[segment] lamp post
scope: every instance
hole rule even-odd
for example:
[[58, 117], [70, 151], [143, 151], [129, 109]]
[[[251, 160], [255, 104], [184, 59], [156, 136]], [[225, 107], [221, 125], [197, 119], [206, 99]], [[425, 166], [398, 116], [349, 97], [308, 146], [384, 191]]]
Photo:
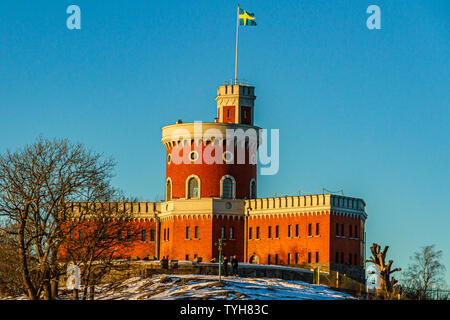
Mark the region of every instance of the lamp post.
[[227, 244], [225, 243], [224, 243], [222, 238], [221, 238], [217, 241], [219, 242], [214, 244], [217, 246], [218, 246], [219, 256], [219, 283], [221, 283], [221, 271], [222, 253], [222, 248]]

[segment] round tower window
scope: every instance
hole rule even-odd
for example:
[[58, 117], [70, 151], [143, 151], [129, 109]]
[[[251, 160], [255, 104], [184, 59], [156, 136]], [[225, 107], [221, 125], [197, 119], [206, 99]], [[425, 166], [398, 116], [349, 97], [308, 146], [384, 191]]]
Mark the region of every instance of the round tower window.
[[225, 151], [223, 154], [223, 160], [227, 163], [228, 163], [232, 162], [234, 157], [232, 152], [228, 151]]
[[191, 151], [189, 155], [190, 160], [192, 161], [196, 161], [198, 160], [199, 156], [198, 152], [194, 151]]

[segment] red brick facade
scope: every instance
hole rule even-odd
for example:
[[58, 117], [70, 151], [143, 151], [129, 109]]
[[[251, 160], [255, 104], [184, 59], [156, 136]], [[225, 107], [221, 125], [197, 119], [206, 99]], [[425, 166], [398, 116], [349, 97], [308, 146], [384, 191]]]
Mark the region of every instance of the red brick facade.
[[[245, 164], [240, 164], [236, 163], [228, 164], [224, 160], [222, 164], [218, 163], [210, 164], [205, 163], [202, 156], [207, 149], [210, 144], [205, 145], [192, 143], [188, 151], [182, 152], [183, 146], [176, 146], [167, 150], [167, 158], [174, 158], [174, 155], [178, 155], [188, 154], [193, 151], [197, 152], [198, 156], [197, 161], [189, 161], [189, 164], [181, 163], [177, 164], [173, 161], [167, 161], [166, 168], [166, 181], [170, 179], [172, 188], [171, 195], [171, 199], [182, 199], [187, 197], [186, 190], [187, 178], [194, 175], [200, 179], [200, 198], [221, 198], [220, 186], [220, 182], [223, 177], [227, 175], [232, 176], [235, 180], [236, 185], [235, 189], [236, 191], [235, 198], [240, 199], [246, 199], [250, 198], [250, 187], [251, 181], [257, 179], [257, 168], [256, 164], [250, 164], [248, 150], [245, 150]], [[236, 147], [232, 154], [237, 155], [239, 151]], [[226, 152], [226, 146], [222, 150]], [[211, 150], [213, 156], [216, 154]], [[218, 155], [223, 159], [222, 155]]]
[[[223, 238], [226, 245], [223, 250], [223, 254], [228, 256], [235, 255], [242, 261], [265, 264], [278, 264], [282, 265], [335, 263], [349, 265], [362, 266], [364, 255], [363, 250], [364, 220], [358, 217], [347, 217], [341, 216], [337, 213], [311, 211], [308, 215], [264, 215], [249, 217], [234, 217], [223, 215], [189, 215], [159, 219], [148, 221], [134, 221], [134, 227], [140, 230], [138, 234], [145, 229], [145, 239], [139, 236], [134, 242], [132, 247], [120, 253], [122, 258], [130, 258], [135, 256], [141, 259], [150, 256], [161, 258], [188, 260], [192, 261], [196, 256], [207, 262], [218, 257], [218, 249], [215, 245], [219, 238]], [[153, 233], [154, 239], [150, 239]]]
[[[256, 255], [260, 263], [269, 264], [275, 264], [278, 255], [278, 264], [326, 263], [331, 262], [363, 266], [363, 248], [363, 231], [357, 236], [349, 237], [348, 229], [356, 226], [360, 228], [363, 223], [359, 218], [346, 218], [330, 215], [328, 211], [325, 215], [317, 215], [313, 214], [308, 216], [280, 217], [259, 217], [248, 221], [248, 253], [247, 257], [249, 261]], [[334, 227], [337, 222], [340, 230], [344, 225], [345, 235], [336, 237]], [[257, 238], [257, 231], [259, 227], [259, 238]], [[338, 261], [336, 261], [336, 253], [338, 253]], [[340, 259], [343, 253], [344, 260]], [[348, 261], [351, 254], [352, 260]], [[271, 233], [269, 237], [269, 227]]]

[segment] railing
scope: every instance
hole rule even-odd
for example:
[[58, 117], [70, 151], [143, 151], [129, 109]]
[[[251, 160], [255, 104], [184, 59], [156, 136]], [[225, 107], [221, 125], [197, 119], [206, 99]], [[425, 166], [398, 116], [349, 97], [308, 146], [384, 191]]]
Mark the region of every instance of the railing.
[[244, 79], [229, 79], [224, 81], [225, 85], [244, 85], [249, 86], [249, 81]]

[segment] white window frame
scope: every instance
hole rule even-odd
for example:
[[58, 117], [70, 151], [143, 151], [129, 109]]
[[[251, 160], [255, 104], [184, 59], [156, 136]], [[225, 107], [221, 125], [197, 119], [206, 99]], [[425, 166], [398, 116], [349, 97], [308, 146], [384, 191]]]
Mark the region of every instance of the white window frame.
[[[166, 180], [166, 197], [165, 195], [166, 201], [168, 201], [172, 200], [173, 196], [172, 192], [173, 188], [173, 183], [171, 178], [169, 176]], [[169, 200], [168, 195], [167, 184], [169, 181], [170, 183], [170, 194], [171, 196]]]
[[[201, 197], [201, 179], [196, 175], [191, 175], [186, 178], [185, 187], [185, 198], [188, 199], [200, 199]], [[189, 198], [188, 196], [189, 194], [189, 181], [191, 178], [195, 178], [197, 180], [198, 186], [198, 197]]]

